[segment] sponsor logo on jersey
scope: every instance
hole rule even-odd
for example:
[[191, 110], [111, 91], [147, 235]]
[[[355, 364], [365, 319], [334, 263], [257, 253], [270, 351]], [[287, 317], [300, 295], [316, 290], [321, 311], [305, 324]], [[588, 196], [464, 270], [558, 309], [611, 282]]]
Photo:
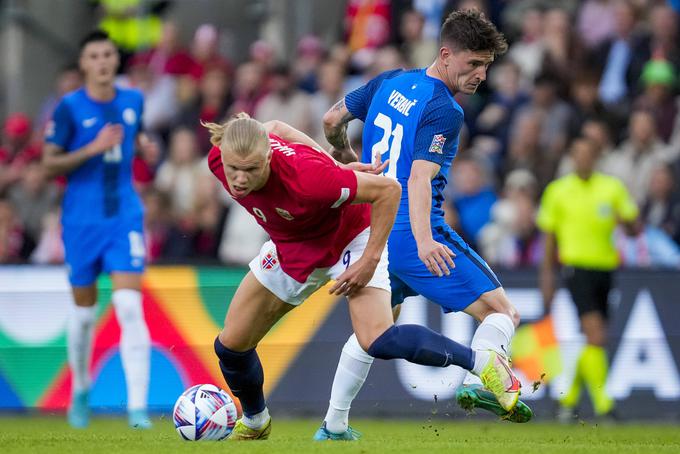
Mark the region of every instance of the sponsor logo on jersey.
[[264, 270], [270, 270], [277, 266], [278, 262], [276, 254], [274, 251], [270, 251], [262, 258], [261, 263], [261, 268]]
[[289, 221], [295, 220], [294, 219], [294, 217], [288, 211], [277, 207], [276, 209], [275, 207], [276, 212], [283, 218]]
[[442, 154], [443, 154], [443, 147], [446, 140], [446, 137], [442, 134], [437, 134], [433, 136], [433, 139], [429, 148], [429, 152], [433, 153]]
[[393, 90], [388, 99], [388, 105], [389, 105], [405, 116], [409, 116], [409, 112], [412, 107], [417, 103], [417, 99], [412, 100], [407, 98], [397, 90]]

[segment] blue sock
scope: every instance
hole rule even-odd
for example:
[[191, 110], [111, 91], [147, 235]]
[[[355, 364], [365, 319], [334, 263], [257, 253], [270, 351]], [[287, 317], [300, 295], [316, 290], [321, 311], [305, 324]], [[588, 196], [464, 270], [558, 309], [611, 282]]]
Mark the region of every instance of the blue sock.
[[374, 341], [367, 351], [373, 357], [383, 359], [405, 359], [410, 362], [418, 364], [439, 367], [445, 367], [451, 365], [457, 365], [467, 370], [473, 370], [475, 356], [473, 350], [423, 326], [411, 324], [393, 325]]
[[263, 391], [264, 373], [258, 356], [254, 348], [244, 352], [235, 352], [223, 346], [218, 338], [215, 339], [214, 346], [215, 351], [219, 359], [219, 365], [225, 380], [234, 396], [240, 400], [243, 412], [247, 416], [252, 416], [262, 412], [265, 408], [265, 401]]

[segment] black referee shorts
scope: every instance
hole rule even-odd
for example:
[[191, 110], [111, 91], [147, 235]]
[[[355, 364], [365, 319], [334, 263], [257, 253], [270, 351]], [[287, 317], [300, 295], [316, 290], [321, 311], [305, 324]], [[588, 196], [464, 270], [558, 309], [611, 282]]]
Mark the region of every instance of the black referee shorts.
[[579, 317], [589, 312], [597, 311], [606, 319], [608, 315], [608, 295], [612, 285], [612, 271], [604, 271], [594, 270], [565, 266], [563, 269], [563, 276], [565, 284], [569, 291], [576, 306]]

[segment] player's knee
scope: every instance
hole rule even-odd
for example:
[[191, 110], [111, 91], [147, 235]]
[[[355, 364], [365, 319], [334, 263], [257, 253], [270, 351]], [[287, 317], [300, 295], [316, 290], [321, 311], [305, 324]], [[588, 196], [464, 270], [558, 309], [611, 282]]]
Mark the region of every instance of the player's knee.
[[369, 329], [365, 329], [355, 333], [359, 344], [362, 349], [367, 352], [373, 343], [393, 325], [391, 324], [388, 326], [379, 326], [377, 325]]
[[112, 300], [117, 318], [121, 326], [125, 327], [131, 323], [142, 321], [144, 321], [143, 306], [142, 307], [141, 293], [135, 290], [125, 289], [113, 291]]
[[223, 329], [220, 333], [218, 337], [219, 342], [226, 348], [232, 351], [237, 352], [244, 352], [251, 349], [256, 346], [250, 344], [248, 339], [245, 339], [235, 333], [231, 330]]

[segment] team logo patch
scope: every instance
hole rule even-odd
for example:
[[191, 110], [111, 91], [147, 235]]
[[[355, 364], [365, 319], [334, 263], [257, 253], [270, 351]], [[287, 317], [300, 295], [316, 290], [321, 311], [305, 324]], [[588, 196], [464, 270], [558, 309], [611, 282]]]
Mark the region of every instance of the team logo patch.
[[276, 212], [283, 218], [289, 221], [295, 220], [294, 219], [294, 217], [286, 210], [279, 208], [275, 208]]
[[123, 112], [122, 116], [125, 123], [129, 125], [131, 125], [135, 123], [137, 119], [137, 115], [135, 111], [131, 108], [126, 108]]
[[277, 266], [278, 264], [278, 260], [275, 252], [271, 251], [270, 251], [262, 258], [261, 263], [261, 268], [264, 270], [270, 270]]
[[446, 137], [442, 134], [437, 134], [433, 136], [433, 139], [429, 148], [429, 152], [433, 153], [442, 154], [443, 154], [443, 147], [446, 140]]

